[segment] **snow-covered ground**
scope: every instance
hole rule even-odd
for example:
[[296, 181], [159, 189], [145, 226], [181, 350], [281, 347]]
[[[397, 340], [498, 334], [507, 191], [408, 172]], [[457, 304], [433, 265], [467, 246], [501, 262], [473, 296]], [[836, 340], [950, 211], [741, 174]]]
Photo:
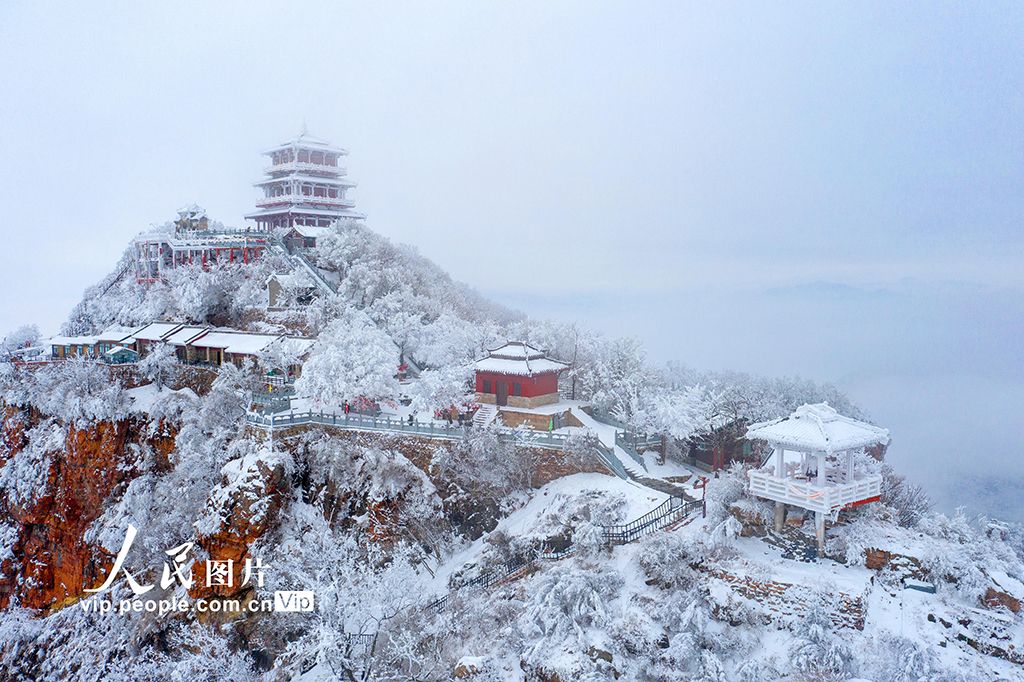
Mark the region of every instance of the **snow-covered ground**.
[[623, 501], [622, 512], [626, 520], [638, 518], [663, 503], [667, 495], [630, 481], [599, 473], [582, 473], [559, 478], [534, 491], [526, 504], [499, 521], [495, 529], [460, 549], [436, 569], [431, 585], [440, 596], [447, 589], [449, 576], [478, 559], [487, 547], [489, 537], [499, 533], [516, 537], [530, 536], [543, 517], [556, 511], [568, 498], [591, 494], [607, 497], [617, 496]]
[[157, 401], [171, 400], [176, 397], [194, 400], [199, 398], [192, 389], [186, 387], [176, 390], [172, 390], [166, 387], [160, 389], [154, 384], [147, 384], [138, 387], [126, 390], [125, 394], [130, 398], [132, 411], [142, 413], [150, 413]]

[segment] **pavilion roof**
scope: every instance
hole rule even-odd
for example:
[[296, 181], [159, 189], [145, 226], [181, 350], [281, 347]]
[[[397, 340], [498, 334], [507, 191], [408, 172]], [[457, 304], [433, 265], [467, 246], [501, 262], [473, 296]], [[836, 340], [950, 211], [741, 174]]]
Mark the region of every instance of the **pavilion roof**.
[[831, 454], [878, 444], [887, 444], [889, 440], [889, 430], [841, 415], [825, 402], [800, 406], [789, 417], [753, 424], [747, 429], [746, 438], [763, 440], [773, 445], [794, 451]]

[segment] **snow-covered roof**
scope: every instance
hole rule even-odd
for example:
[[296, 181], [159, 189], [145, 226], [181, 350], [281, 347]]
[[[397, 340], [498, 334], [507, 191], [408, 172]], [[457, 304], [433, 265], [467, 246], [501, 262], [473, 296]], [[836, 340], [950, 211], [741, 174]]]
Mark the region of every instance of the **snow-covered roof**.
[[346, 209], [327, 209], [307, 207], [304, 202], [284, 205], [278, 208], [268, 208], [252, 213], [246, 214], [245, 218], [249, 219], [274, 215], [309, 215], [331, 217], [338, 218], [342, 217], [359, 218], [365, 218], [365, 214]]
[[830, 454], [877, 444], [887, 444], [889, 440], [888, 430], [840, 415], [826, 403], [806, 404], [797, 408], [790, 416], [780, 419], [754, 424], [749, 427], [746, 434], [747, 439], [764, 440], [771, 444], [790, 450], [815, 453], [824, 452]]
[[126, 328], [114, 325], [105, 329], [96, 336], [97, 340], [100, 341], [120, 342], [132, 336], [135, 331], [131, 328]]
[[111, 356], [121, 352], [126, 352], [138, 354], [134, 350], [127, 348], [124, 346], [119, 345], [112, 348], [105, 353], [106, 355]]
[[312, 349], [315, 343], [315, 339], [294, 337], [281, 337], [280, 342], [288, 353], [292, 354], [298, 357], [302, 357]]
[[244, 355], [255, 355], [263, 350], [272, 343], [281, 338], [281, 335], [265, 334], [256, 334], [234, 331], [212, 330], [189, 344], [197, 347], [210, 348], [218, 348], [228, 353]]
[[99, 339], [94, 335], [68, 336], [59, 335], [50, 338], [47, 345], [93, 345], [97, 343]]
[[297, 232], [304, 237], [317, 239], [327, 234], [332, 230], [328, 227], [321, 227], [296, 225], [292, 228]]
[[164, 338], [165, 342], [177, 346], [183, 346], [188, 344], [202, 335], [207, 332], [210, 328], [205, 326], [184, 326]]
[[[295, 180], [301, 182], [305, 182], [316, 184], [335, 186], [354, 187], [358, 184], [349, 179], [327, 175], [321, 176], [316, 176], [298, 173], [289, 173], [281, 176], [265, 179], [252, 184], [257, 187], [262, 186]], [[340, 174], [344, 169], [338, 168], [337, 172]]]
[[316, 285], [309, 276], [304, 273], [273, 273], [267, 279], [268, 284], [272, 278], [277, 281], [284, 287], [291, 288], [305, 287], [315, 289]]
[[207, 216], [205, 209], [195, 203], [178, 208], [177, 214], [182, 218], [195, 219], [199, 219]]
[[348, 150], [338, 147], [333, 146], [327, 141], [309, 134], [304, 127], [301, 132], [295, 138], [286, 141], [262, 153], [269, 155], [275, 152], [294, 147], [307, 149], [318, 151], [332, 152], [341, 155], [348, 155]]
[[172, 322], [154, 322], [131, 333], [136, 340], [147, 341], [159, 341], [184, 326], [182, 323]]
[[475, 369], [479, 371], [526, 376], [548, 372], [556, 372], [567, 368], [568, 364], [547, 357], [546, 352], [522, 342], [509, 342], [499, 348], [488, 351], [488, 356], [476, 362]]

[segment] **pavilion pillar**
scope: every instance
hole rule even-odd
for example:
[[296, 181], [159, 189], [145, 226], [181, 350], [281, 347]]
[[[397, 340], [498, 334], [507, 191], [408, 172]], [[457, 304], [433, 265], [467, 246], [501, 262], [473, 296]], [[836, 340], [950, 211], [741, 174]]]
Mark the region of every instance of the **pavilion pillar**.
[[823, 556], [825, 548], [825, 513], [821, 511], [817, 511], [815, 514], [815, 526], [818, 554]]
[[775, 501], [774, 525], [774, 529], [777, 533], [782, 531], [785, 523], [786, 511], [786, 506], [785, 502]]

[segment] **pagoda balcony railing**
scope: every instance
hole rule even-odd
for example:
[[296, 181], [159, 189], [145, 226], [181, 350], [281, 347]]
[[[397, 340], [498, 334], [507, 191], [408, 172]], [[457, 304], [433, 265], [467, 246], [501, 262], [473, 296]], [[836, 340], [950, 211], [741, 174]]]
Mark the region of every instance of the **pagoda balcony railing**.
[[877, 501], [881, 492], [881, 476], [875, 475], [859, 477], [848, 480], [838, 480], [828, 475], [822, 486], [814, 479], [809, 480], [791, 477], [779, 477], [765, 470], [753, 470], [748, 472], [749, 492], [755, 496], [792, 505], [813, 511], [827, 513], [869, 502]]
[[264, 173], [270, 174], [301, 171], [306, 172], [312, 172], [329, 174], [333, 176], [343, 176], [347, 174], [347, 170], [345, 167], [294, 161], [285, 163], [273, 165], [264, 168]]
[[317, 204], [347, 208], [351, 208], [355, 205], [353, 200], [342, 197], [333, 197], [316, 196], [292, 193], [269, 197], [266, 197], [257, 201], [256, 205], [262, 207], [284, 204], [300, 203]]

